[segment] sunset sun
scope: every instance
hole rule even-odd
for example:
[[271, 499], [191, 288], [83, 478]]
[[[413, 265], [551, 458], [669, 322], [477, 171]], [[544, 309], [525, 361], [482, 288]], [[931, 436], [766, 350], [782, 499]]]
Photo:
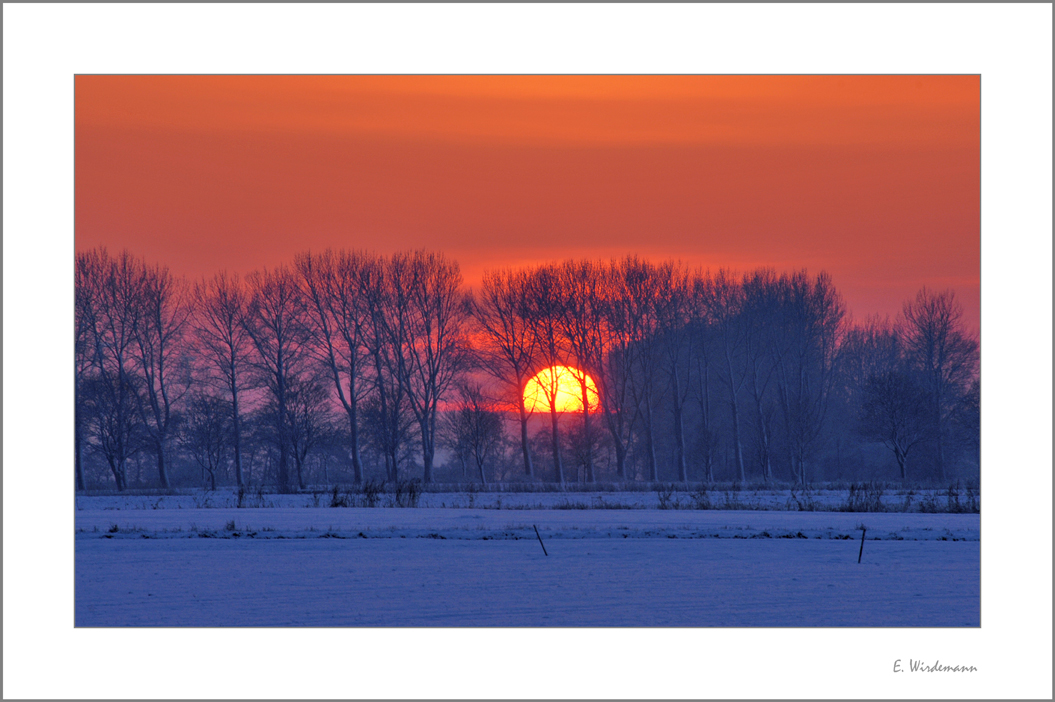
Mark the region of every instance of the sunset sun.
[[525, 408], [529, 411], [549, 412], [551, 408], [550, 402], [555, 400], [556, 412], [566, 412], [579, 413], [583, 411], [582, 390], [582, 380], [585, 378], [590, 413], [598, 410], [599, 396], [596, 384], [590, 376], [575, 368], [564, 366], [554, 366], [542, 370], [527, 382], [524, 389]]

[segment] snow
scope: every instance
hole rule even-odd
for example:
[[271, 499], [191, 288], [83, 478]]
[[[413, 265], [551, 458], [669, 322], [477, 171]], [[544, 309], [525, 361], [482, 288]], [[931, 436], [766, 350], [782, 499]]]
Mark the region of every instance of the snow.
[[[79, 498], [76, 515], [75, 622], [78, 627], [115, 626], [724, 626], [958, 626], [980, 626], [980, 518], [978, 514], [877, 513], [626, 509], [547, 509], [223, 507], [130, 508], [109, 498]], [[862, 526], [867, 529], [862, 561], [858, 564]]]
[[789, 540], [547, 539], [548, 557], [534, 540], [502, 541], [410, 539], [217, 540], [213, 539], [117, 540], [78, 538], [76, 554], [76, 626], [548, 626], [831, 627], [980, 626], [979, 542], [866, 542], [863, 562], [857, 563], [859, 543], [829, 540]]
[[85, 508], [76, 512], [77, 538], [157, 538], [201, 537], [270, 539], [281, 538], [412, 538], [421, 537], [468, 540], [533, 538], [536, 525], [544, 538], [763, 538], [860, 539], [863, 524], [868, 540], [980, 540], [980, 514], [792, 512], [681, 510], [508, 510], [437, 508], [393, 509], [347, 508], [277, 508], [251, 509], [102, 510]]
[[[418, 507], [505, 509], [654, 509], [660, 508], [659, 495], [654, 491], [629, 491], [581, 492], [570, 490], [566, 492], [538, 492], [494, 491], [471, 493], [463, 491], [421, 493]], [[837, 511], [847, 504], [848, 492], [843, 489], [757, 489], [712, 489], [706, 493], [706, 503], [710, 509], [725, 510], [729, 509], [807, 511]], [[228, 488], [214, 491], [194, 491], [189, 494], [165, 495], [115, 495], [77, 496], [78, 509], [141, 510], [237, 507], [237, 494]], [[246, 492], [242, 506], [255, 507], [324, 507], [330, 504], [333, 488], [320, 487], [309, 494], [261, 494]], [[946, 509], [949, 499], [946, 490], [920, 489], [910, 491], [889, 489], [884, 491], [881, 502], [890, 511], [919, 511], [921, 503], [929, 502], [941, 510]], [[690, 490], [674, 492], [669, 496], [669, 507], [676, 509], [695, 509], [703, 495]], [[394, 496], [389, 493], [378, 495], [378, 507], [394, 507]], [[963, 506], [969, 501], [965, 489], [961, 489], [957, 498]], [[361, 506], [362, 496], [340, 493]]]

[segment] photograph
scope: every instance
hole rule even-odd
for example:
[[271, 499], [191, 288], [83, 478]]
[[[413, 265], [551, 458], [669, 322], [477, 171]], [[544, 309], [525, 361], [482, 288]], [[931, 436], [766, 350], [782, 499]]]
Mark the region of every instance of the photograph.
[[[633, 74], [80, 73], [72, 79], [73, 129], [73, 360], [73, 450], [74, 627], [540, 628], [981, 628], [981, 297], [982, 77], [979, 73]], [[905, 657], [904, 668], [965, 668], [971, 662]]]
[[236, 3], [8, 3], [3, 8], [3, 699], [1052, 699], [1052, 3]]

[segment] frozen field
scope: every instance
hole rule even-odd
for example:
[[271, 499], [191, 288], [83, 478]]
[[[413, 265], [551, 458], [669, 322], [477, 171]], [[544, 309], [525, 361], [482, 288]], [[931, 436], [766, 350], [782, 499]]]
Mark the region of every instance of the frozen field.
[[[108, 498], [79, 498], [76, 516], [76, 626], [980, 626], [980, 515], [954, 514], [618, 509], [315, 508], [304, 506], [250, 508], [177, 506], [150, 508], [108, 504]], [[857, 563], [862, 525], [867, 528], [862, 564]], [[545, 556], [534, 531], [536, 526], [549, 554]]]
[[[599, 492], [425, 492], [419, 496], [418, 507], [495, 509], [504, 510], [540, 509], [591, 510], [600, 509], [693, 509], [791, 511], [837, 511], [848, 503], [848, 491], [844, 489], [727, 489], [689, 490], [663, 492], [653, 490], [626, 492], [613, 491]], [[174, 495], [125, 495], [81, 496], [77, 498], [78, 509], [139, 510], [238, 507], [238, 495], [228, 488], [210, 492], [194, 491], [190, 494]], [[976, 511], [980, 501], [977, 493], [960, 487], [950, 496], [949, 490], [921, 489], [914, 490], [886, 489], [878, 499], [886, 511], [917, 512]], [[332, 499], [332, 490], [321, 488], [313, 493], [288, 495], [245, 493], [242, 507], [328, 507]], [[390, 492], [377, 495], [376, 507], [393, 507], [396, 497]], [[363, 506], [363, 496], [342, 491], [339, 496], [353, 506]]]
[[534, 527], [539, 529], [543, 539], [643, 538], [730, 539], [756, 538], [845, 540], [861, 538], [861, 526], [867, 527], [867, 540], [958, 541], [979, 541], [980, 514], [959, 514], [649, 510], [512, 510], [433, 508], [402, 509], [332, 508], [204, 509], [191, 508], [171, 510], [78, 510], [75, 521], [78, 539], [103, 539], [107, 540], [197, 538], [247, 539], [388, 538], [426, 538], [448, 540], [504, 540], [535, 539]]
[[76, 626], [675, 626], [828, 626], [979, 626], [979, 542], [867, 542], [863, 563], [857, 565], [858, 542], [829, 540], [548, 539], [549, 557], [531, 540], [332, 539], [254, 541], [229, 539], [113, 540], [83, 538], [76, 543]]

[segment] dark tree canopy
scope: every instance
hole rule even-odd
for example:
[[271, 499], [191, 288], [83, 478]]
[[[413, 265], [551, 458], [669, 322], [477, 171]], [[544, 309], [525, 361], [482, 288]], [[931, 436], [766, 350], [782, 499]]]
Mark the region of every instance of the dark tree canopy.
[[[222, 272], [192, 285], [131, 255], [98, 249], [77, 255], [75, 275], [75, 473], [77, 488], [199, 485], [309, 489], [323, 481], [527, 481], [531, 482], [718, 481], [803, 484], [832, 480], [885, 479], [935, 482], [978, 474], [980, 385], [977, 341], [963, 328], [961, 307], [951, 293], [922, 288], [895, 320], [852, 321], [829, 275], [802, 271], [705, 271], [629, 256], [616, 260], [570, 260], [486, 271], [478, 289], [466, 290], [457, 262], [435, 251], [404, 251], [385, 256], [363, 251], [302, 252], [287, 266], [254, 272], [243, 278]], [[544, 410], [525, 402], [524, 388], [539, 373], [550, 378], [571, 373], [580, 410], [561, 404], [558, 380], [542, 388]]]

